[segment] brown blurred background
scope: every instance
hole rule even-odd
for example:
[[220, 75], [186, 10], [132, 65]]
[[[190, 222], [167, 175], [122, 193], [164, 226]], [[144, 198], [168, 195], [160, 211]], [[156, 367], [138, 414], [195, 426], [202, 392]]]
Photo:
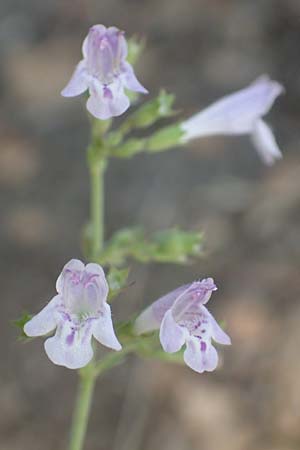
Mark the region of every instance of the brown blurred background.
[[300, 0], [86, 0], [2, 0], [0, 26], [1, 65], [0, 84], [2, 99], [0, 108], [1, 288], [1, 356], [0, 395], [1, 401], [0, 450], [65, 450], [77, 374], [49, 363], [43, 350], [41, 338], [27, 345], [16, 342], [17, 331], [8, 323], [23, 311], [37, 311], [54, 293], [54, 282], [64, 263], [71, 257], [81, 257], [77, 238], [88, 214], [88, 180], [85, 165], [85, 150], [88, 140], [88, 124], [82, 99], [63, 99], [59, 93], [79, 59], [81, 42], [91, 24], [117, 25], [129, 34], [138, 33], [148, 37], [147, 48], [137, 69], [138, 76], [154, 97], [161, 86], [177, 94], [177, 106], [183, 117], [198, 110], [220, 96], [245, 86], [264, 72], [286, 85], [287, 93], [277, 101], [268, 119], [273, 126], [284, 155], [284, 160], [269, 170], [263, 166], [247, 138], [213, 138], [193, 143], [189, 149], [171, 151], [154, 156], [140, 155], [129, 161], [112, 161], [107, 174], [106, 237], [120, 227], [140, 223], [150, 230], [176, 225], [192, 229], [204, 229], [206, 237], [206, 258], [187, 268], [168, 265], [133, 266], [131, 276], [136, 285], [113, 305], [115, 319], [124, 319], [163, 293], [195, 278], [210, 275], [216, 279], [220, 289], [209, 306], [218, 320], [225, 320], [233, 342], [232, 348], [221, 349], [222, 362], [218, 372], [199, 375], [186, 368], [131, 359], [98, 382], [85, 450], [295, 450], [300, 448], [300, 294], [299, 274], [300, 240], [300, 159], [299, 155], [300, 87]]

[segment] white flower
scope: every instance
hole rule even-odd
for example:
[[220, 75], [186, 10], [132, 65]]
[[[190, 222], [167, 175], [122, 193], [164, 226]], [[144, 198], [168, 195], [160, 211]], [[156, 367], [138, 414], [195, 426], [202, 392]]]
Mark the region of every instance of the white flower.
[[88, 111], [94, 116], [99, 119], [105, 120], [111, 117], [118, 116], [125, 112], [128, 108], [130, 104], [129, 99], [123, 90], [125, 89], [146, 94], [148, 92], [137, 79], [134, 73], [132, 66], [126, 61], [127, 55], [127, 43], [124, 36], [124, 33], [115, 27], [111, 27], [107, 28], [103, 25], [94, 25], [90, 29], [88, 34], [83, 43], [82, 50], [83, 58], [78, 64], [69, 82], [60, 94], [66, 97], [70, 97], [77, 96], [88, 90], [90, 95], [87, 104]]
[[56, 334], [45, 341], [45, 351], [52, 362], [72, 369], [80, 368], [89, 363], [93, 356], [93, 351], [91, 343], [92, 336], [102, 344], [115, 350], [121, 350], [121, 346], [114, 333], [110, 307], [106, 301], [109, 288], [102, 268], [97, 264], [92, 263], [85, 265], [79, 260], [73, 259], [65, 265], [56, 283], [57, 295], [35, 316], [24, 325], [24, 332], [29, 336], [41, 336], [49, 333], [56, 329]]
[[135, 327], [136, 334], [142, 334], [156, 329], [160, 329], [160, 338], [161, 344], [165, 352], [172, 353], [178, 352], [185, 344], [184, 360], [187, 365], [198, 373], [215, 370], [218, 363], [218, 355], [216, 350], [211, 341], [213, 340], [224, 345], [230, 345], [231, 341], [229, 337], [220, 327], [214, 318], [204, 305], [208, 302], [212, 294], [217, 288], [212, 278], [208, 278], [201, 281], [196, 281], [190, 284], [182, 286], [160, 298], [149, 306], [136, 320]]
[[249, 134], [260, 156], [266, 164], [271, 165], [277, 159], [281, 158], [282, 154], [269, 127], [261, 118], [268, 113], [275, 100], [284, 90], [283, 86], [276, 81], [271, 80], [268, 76], [265, 75], [260, 77], [246, 88], [224, 97], [214, 103], [202, 111], [183, 122], [181, 126], [184, 133], [183, 142], [186, 142], [196, 138], [218, 134], [229, 135], [238, 135]]

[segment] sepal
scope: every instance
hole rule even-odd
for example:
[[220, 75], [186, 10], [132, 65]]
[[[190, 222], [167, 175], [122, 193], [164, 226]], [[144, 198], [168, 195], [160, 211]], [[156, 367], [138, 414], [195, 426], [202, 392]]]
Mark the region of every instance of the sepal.
[[133, 129], [141, 129], [148, 128], [160, 119], [170, 117], [177, 113], [172, 108], [175, 98], [174, 94], [168, 94], [165, 90], [161, 90], [158, 96], [151, 100], [146, 102], [141, 106], [124, 121], [120, 128], [123, 134], [127, 133]]
[[149, 138], [147, 142], [147, 152], [151, 152], [149, 153], [164, 151], [177, 146], [182, 145], [183, 141], [184, 132], [181, 127], [181, 123], [176, 123], [160, 129], [151, 136]]

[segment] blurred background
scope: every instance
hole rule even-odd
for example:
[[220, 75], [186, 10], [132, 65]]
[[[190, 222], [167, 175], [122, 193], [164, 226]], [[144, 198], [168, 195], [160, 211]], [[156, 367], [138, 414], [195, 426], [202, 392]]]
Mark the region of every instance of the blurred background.
[[191, 229], [204, 229], [206, 257], [189, 267], [165, 265], [132, 266], [131, 276], [134, 286], [113, 304], [115, 319], [124, 319], [174, 287], [199, 277], [213, 276], [220, 288], [209, 305], [217, 320], [225, 320], [234, 345], [221, 350], [221, 365], [216, 373], [199, 375], [184, 367], [130, 358], [126, 364], [115, 369], [98, 382], [85, 450], [292, 450], [300, 448], [300, 329], [299, 325], [300, 307], [299, 261], [300, 253], [300, 101], [300, 0], [85, 0], [1, 0], [0, 39], [1, 66], [0, 73], [1, 104], [0, 108], [1, 290], [1, 325], [0, 426], [0, 448], [7, 450], [65, 450], [76, 385], [76, 373], [53, 365], [42, 350], [42, 338], [26, 345], [16, 341], [17, 332], [9, 322], [25, 311], [36, 312], [54, 293], [54, 282], [64, 263], [72, 257], [80, 257], [78, 235], [88, 216], [88, 174], [84, 162], [89, 130], [83, 98], [63, 99], [59, 94], [80, 57], [81, 42], [92, 24], [116, 25], [130, 34], [137, 33], [147, 37], [147, 47], [137, 68], [138, 77], [154, 97], [162, 86], [177, 95], [177, 107], [185, 118], [221, 96], [243, 87], [264, 72], [286, 85], [286, 95], [279, 98], [267, 119], [271, 123], [285, 158], [270, 169], [263, 166], [247, 138], [213, 138], [196, 141], [187, 149], [179, 149], [151, 156], [140, 155], [129, 161], [112, 161], [106, 176], [106, 237], [120, 227], [139, 223], [151, 231], [176, 225]]

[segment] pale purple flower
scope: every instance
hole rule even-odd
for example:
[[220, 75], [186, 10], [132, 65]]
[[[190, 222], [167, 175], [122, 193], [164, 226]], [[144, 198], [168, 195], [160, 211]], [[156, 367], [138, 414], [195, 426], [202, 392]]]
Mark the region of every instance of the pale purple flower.
[[82, 368], [93, 358], [93, 351], [91, 343], [92, 336], [102, 344], [115, 350], [121, 350], [121, 346], [114, 332], [111, 316], [111, 309], [106, 301], [109, 288], [102, 268], [98, 264], [90, 263], [85, 266], [80, 260], [72, 259], [64, 267], [56, 282], [57, 295], [35, 316], [24, 325], [24, 332], [29, 336], [41, 336], [49, 333], [56, 329], [55, 335], [47, 339], [44, 344], [47, 355], [53, 363], [73, 369]]
[[259, 154], [264, 162], [268, 165], [274, 164], [275, 160], [282, 158], [282, 154], [277, 144], [274, 136], [270, 128], [261, 118], [268, 113], [275, 100], [284, 90], [283, 86], [276, 81], [271, 80], [268, 76], [264, 75], [256, 80], [246, 88], [224, 97], [214, 103], [202, 111], [183, 122], [181, 126], [184, 133], [183, 142], [202, 137], [219, 134], [228, 135], [238, 135], [249, 134]]
[[137, 319], [135, 323], [135, 328], [136, 334], [142, 334], [156, 329], [160, 329], [160, 341], [164, 350], [169, 353], [173, 353], [179, 351], [185, 343], [186, 347], [184, 354], [184, 360], [187, 365], [197, 372], [212, 371], [217, 368], [218, 356], [216, 349], [212, 344], [212, 339], [217, 342], [224, 345], [230, 345], [231, 341], [228, 335], [222, 330], [213, 317], [204, 305], [208, 302], [212, 294], [217, 288], [212, 278], [208, 278], [201, 281], [196, 281], [190, 284], [182, 286], [162, 297], [149, 306]]
[[132, 66], [126, 61], [127, 55], [127, 43], [124, 36], [124, 32], [114, 27], [107, 28], [103, 25], [94, 25], [90, 29], [88, 34], [83, 43], [82, 50], [83, 58], [78, 64], [69, 82], [60, 94], [66, 97], [73, 97], [81, 94], [88, 89], [90, 96], [87, 102], [87, 109], [95, 117], [103, 120], [120, 115], [126, 111], [130, 104], [129, 100], [123, 89], [125, 89], [146, 94], [148, 91], [140, 84], [135, 75]]

